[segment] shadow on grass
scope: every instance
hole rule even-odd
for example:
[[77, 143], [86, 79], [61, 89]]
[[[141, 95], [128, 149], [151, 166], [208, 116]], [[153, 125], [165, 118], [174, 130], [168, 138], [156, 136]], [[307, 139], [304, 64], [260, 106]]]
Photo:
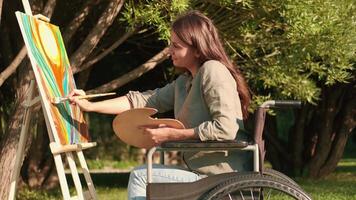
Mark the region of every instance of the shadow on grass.
[[[129, 176], [129, 172], [111, 173], [106, 173], [102, 172], [104, 173], [90, 173], [95, 187], [117, 187], [126, 188], [128, 183]], [[72, 186], [74, 185], [73, 182], [71, 175], [72, 174], [66, 174], [66, 175], [68, 182], [69, 185]], [[85, 184], [85, 179], [82, 173], [80, 176], [81, 182]]]
[[335, 171], [337, 173], [352, 173], [356, 175], [356, 166], [338, 166]]

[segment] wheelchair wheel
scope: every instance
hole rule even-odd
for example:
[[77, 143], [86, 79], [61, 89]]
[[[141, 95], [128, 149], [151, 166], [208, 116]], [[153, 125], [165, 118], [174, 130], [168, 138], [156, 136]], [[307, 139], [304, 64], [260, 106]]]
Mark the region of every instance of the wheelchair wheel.
[[300, 186], [292, 179], [286, 175], [280, 172], [270, 168], [264, 168], [263, 172], [263, 176], [264, 175], [275, 177], [281, 179], [290, 183], [300, 188]]
[[256, 174], [246, 175], [248, 176], [235, 177], [224, 182], [218, 185], [200, 199], [207, 200], [270, 200], [274, 199], [279, 200], [288, 200], [292, 199], [301, 200], [312, 200], [304, 191], [292, 184], [286, 181], [274, 177]]

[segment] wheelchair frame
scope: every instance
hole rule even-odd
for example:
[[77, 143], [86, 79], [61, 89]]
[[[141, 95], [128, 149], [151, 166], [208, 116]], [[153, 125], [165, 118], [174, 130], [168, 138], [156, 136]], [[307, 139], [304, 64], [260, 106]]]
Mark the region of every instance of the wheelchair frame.
[[[204, 198], [205, 194], [209, 194], [225, 185], [234, 185], [234, 187], [246, 187], [247, 184], [251, 187], [271, 187], [292, 196], [296, 199], [311, 199], [294, 181], [282, 173], [270, 170], [264, 174], [263, 162], [265, 154], [264, 141], [262, 137], [267, 109], [274, 107], [301, 107], [301, 101], [277, 101], [271, 100], [265, 102], [259, 106], [256, 112], [253, 139], [253, 144], [246, 141], [206, 141], [202, 142], [197, 140], [175, 141], [162, 143], [160, 147], [154, 147], [149, 150], [147, 156], [147, 199], [153, 200], [174, 199], [189, 199], [194, 200]], [[161, 151], [161, 163], [164, 162], [164, 151], [203, 151], [206, 150], [210, 151], [221, 150], [230, 150], [253, 151], [253, 171], [249, 172], [233, 172], [220, 174], [207, 177], [192, 183], [152, 183], [152, 176], [153, 154], [157, 151]], [[191, 191], [191, 194], [178, 194], [175, 196], [171, 196], [181, 190], [187, 192]], [[165, 194], [169, 195], [166, 199]]]

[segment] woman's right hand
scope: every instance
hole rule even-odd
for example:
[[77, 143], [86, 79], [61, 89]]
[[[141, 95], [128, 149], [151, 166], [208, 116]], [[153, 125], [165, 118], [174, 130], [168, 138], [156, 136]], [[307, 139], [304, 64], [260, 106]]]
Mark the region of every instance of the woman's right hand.
[[90, 112], [94, 110], [92, 108], [93, 103], [85, 99], [79, 99], [78, 96], [82, 96], [87, 94], [82, 90], [75, 89], [67, 96], [69, 97], [69, 101], [73, 104], [75, 104], [79, 106], [82, 111]]

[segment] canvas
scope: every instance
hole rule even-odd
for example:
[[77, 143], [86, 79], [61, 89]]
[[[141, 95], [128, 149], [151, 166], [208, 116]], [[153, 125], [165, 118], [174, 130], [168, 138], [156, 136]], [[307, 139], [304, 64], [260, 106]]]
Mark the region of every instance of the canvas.
[[53, 104], [52, 101], [55, 97], [65, 97], [76, 87], [71, 69], [59, 27], [47, 22], [38, 19], [34, 17], [20, 12], [16, 12], [17, 19], [28, 51], [28, 55], [30, 59], [42, 101], [42, 105], [47, 122], [48, 128], [53, 136], [53, 140], [62, 144], [74, 144], [88, 142], [89, 138], [87, 125], [84, 119], [83, 114], [77, 105], [72, 105], [69, 101], [65, 101], [59, 104]]

